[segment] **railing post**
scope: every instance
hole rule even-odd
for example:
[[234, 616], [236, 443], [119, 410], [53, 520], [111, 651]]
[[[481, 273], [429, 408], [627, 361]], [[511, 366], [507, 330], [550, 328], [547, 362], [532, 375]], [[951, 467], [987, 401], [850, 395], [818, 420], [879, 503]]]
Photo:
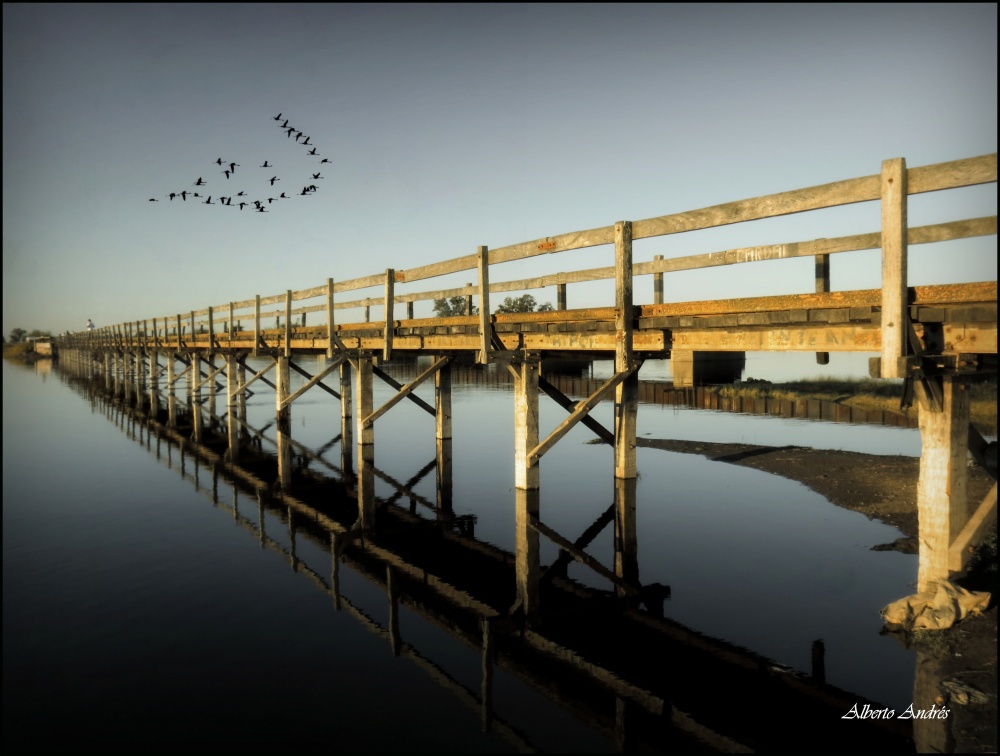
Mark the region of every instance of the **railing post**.
[[488, 250], [487, 246], [480, 246], [477, 251], [478, 257], [480, 325], [480, 351], [479, 362], [486, 365], [489, 361], [489, 354], [492, 349], [492, 327], [490, 311], [489, 290], [489, 273]]
[[[633, 370], [633, 324], [634, 318], [632, 272], [632, 224], [628, 220], [615, 223], [616, 283], [616, 344], [615, 367], [616, 373]], [[638, 407], [638, 371], [634, 371], [629, 377], [616, 387], [615, 412], [615, 478], [636, 478], [636, 419]]]
[[[653, 304], [663, 304], [664, 299], [664, 274], [661, 272], [655, 272], [653, 275]], [[664, 258], [663, 254], [654, 255], [654, 261], [662, 261]]]
[[904, 158], [897, 158], [883, 161], [881, 177], [882, 254], [881, 366], [880, 373], [882, 378], [904, 378], [898, 362], [907, 354], [908, 305], [907, 288], [907, 172]]
[[557, 303], [557, 310], [562, 311], [567, 309], [567, 283], [560, 283], [556, 285]]
[[[830, 254], [819, 254], [815, 256], [815, 287], [816, 293], [830, 293]], [[816, 352], [816, 364], [824, 365], [829, 364], [829, 352]]]
[[327, 305], [328, 334], [327, 357], [332, 359], [334, 352], [334, 332], [335, 328], [334, 303], [334, 282], [333, 278], [328, 278], [327, 283]]
[[384, 296], [385, 300], [384, 309], [384, 330], [383, 359], [387, 360], [391, 359], [394, 329], [394, 322], [393, 318], [394, 310], [394, 280], [395, 274], [393, 269], [390, 268], [386, 270], [385, 279]]
[[260, 296], [258, 293], [255, 297], [254, 332], [254, 344], [252, 352], [253, 356], [258, 356], [259, 347], [261, 336], [261, 326], [260, 322], [261, 312]]
[[285, 324], [284, 353], [284, 357], [291, 357], [292, 323], [292, 290], [286, 290], [285, 307], [285, 314], [286, 320]]

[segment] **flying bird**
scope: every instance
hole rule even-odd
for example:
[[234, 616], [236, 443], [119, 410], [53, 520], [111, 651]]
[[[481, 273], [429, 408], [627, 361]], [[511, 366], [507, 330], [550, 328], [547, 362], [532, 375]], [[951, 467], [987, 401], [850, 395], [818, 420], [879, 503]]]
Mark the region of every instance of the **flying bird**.
[[282, 119], [282, 113], [280, 113], [276, 116], [272, 119], [277, 121]]
[[324, 178], [319, 174], [321, 173], [314, 173], [316, 174], [312, 174], [312, 178], [315, 179], [320, 179]]
[[273, 166], [269, 164], [267, 160], [265, 160], [264, 164], [258, 167], [266, 168], [269, 167], [273, 167]]
[[203, 186], [207, 182], [204, 182], [203, 178], [199, 177], [197, 181], [193, 185], [199, 186]]
[[317, 149], [315, 147], [306, 154], [310, 155], [318, 155]]
[[281, 179], [275, 176], [270, 179], [270, 183], [273, 187], [274, 182]]
[[150, 198], [149, 201], [152, 202], [158, 202], [159, 200], [155, 198]]

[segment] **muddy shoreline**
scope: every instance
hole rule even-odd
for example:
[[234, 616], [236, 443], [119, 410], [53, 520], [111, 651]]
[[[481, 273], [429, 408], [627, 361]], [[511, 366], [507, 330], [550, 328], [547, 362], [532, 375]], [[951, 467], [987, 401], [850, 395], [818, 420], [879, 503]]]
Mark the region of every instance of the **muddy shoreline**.
[[[914, 457], [886, 456], [791, 446], [776, 447], [723, 443], [680, 441], [639, 437], [637, 446], [687, 454], [698, 454], [709, 459], [749, 467], [801, 482], [837, 506], [862, 513], [899, 529], [903, 534], [896, 542], [875, 547], [916, 553], [919, 533], [916, 506], [916, 491], [920, 460]], [[985, 694], [986, 701], [962, 703], [946, 689], [941, 691], [942, 700], [952, 711], [950, 752], [995, 753], [997, 749], [997, 558], [994, 526], [991, 546], [981, 548], [968, 575], [957, 582], [970, 590], [989, 591], [992, 595], [989, 610], [983, 615], [968, 619], [947, 631], [919, 633], [899, 640], [934, 656], [945, 682], [959, 682]], [[969, 500], [981, 502], [995, 481], [984, 469], [974, 465], [969, 471]]]

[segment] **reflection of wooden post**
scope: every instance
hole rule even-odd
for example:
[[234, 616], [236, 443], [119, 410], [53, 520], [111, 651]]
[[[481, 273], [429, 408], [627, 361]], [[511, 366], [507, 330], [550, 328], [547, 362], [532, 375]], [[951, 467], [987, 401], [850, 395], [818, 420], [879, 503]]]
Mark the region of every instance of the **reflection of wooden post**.
[[353, 470], [353, 458], [352, 405], [351, 362], [346, 360], [340, 366], [339, 370], [341, 399], [341, 467], [347, 474]]
[[239, 385], [239, 365], [236, 353], [230, 352], [226, 355], [227, 371], [227, 421], [229, 460], [231, 464], [239, 464], [240, 436], [240, 425], [238, 421], [237, 407], [239, 400], [237, 392]]
[[540, 511], [540, 493], [538, 489], [525, 489], [519, 487], [515, 489], [515, 525], [516, 535], [515, 558], [517, 597], [521, 611], [528, 617], [537, 612], [539, 601], [540, 556], [538, 531], [530, 526], [531, 518], [537, 518]]
[[904, 159], [899, 158], [884, 161], [882, 165], [881, 188], [882, 216], [882, 273], [881, 378], [897, 378], [904, 377], [899, 369], [898, 360], [906, 354], [908, 320], [907, 311], [907, 172]]
[[167, 351], [167, 408], [168, 412], [167, 419], [167, 427], [171, 429], [176, 428], [177, 422], [177, 401], [175, 389], [176, 376], [175, 355], [172, 351]]
[[105, 370], [105, 390], [109, 391], [113, 391], [113, 385], [114, 361], [112, 353], [110, 349], [106, 349], [104, 354]]
[[339, 541], [336, 533], [330, 532], [330, 539], [331, 567], [331, 589], [334, 602], [334, 607], [338, 612], [341, 608], [341, 599], [339, 583], [339, 572], [340, 554]]
[[278, 480], [282, 493], [291, 493], [291, 473], [292, 461], [291, 456], [290, 405], [281, 407], [290, 394], [290, 383], [289, 358], [285, 356], [280, 356], [276, 358], [276, 416], [278, 456]]
[[402, 643], [399, 631], [399, 599], [398, 595], [397, 582], [394, 571], [391, 565], [387, 565], [386, 570], [386, 575], [387, 591], [389, 602], [389, 621], [388, 619], [390, 643], [393, 655], [398, 656], [400, 655]]
[[[639, 587], [639, 576], [637, 546], [636, 507], [636, 478], [615, 478], [615, 485], [614, 556], [615, 574], [634, 587]], [[616, 592], [621, 599], [627, 596], [622, 587], [616, 584]]]
[[451, 363], [447, 363], [435, 373], [436, 459], [437, 507], [439, 515], [452, 512], [452, 404], [451, 400], [452, 374]]
[[[634, 318], [632, 276], [632, 222], [623, 221], [615, 224], [616, 277], [616, 345], [615, 366], [616, 374], [633, 368], [633, 322]], [[615, 478], [636, 478], [636, 421], [638, 406], [638, 371], [634, 371], [628, 378], [616, 387], [615, 412]]]
[[[830, 290], [830, 254], [820, 254], [815, 256], [815, 285], [816, 293], [828, 293]], [[829, 364], [829, 352], [816, 352], [816, 364], [824, 365]]]
[[493, 693], [493, 672], [495, 651], [494, 646], [494, 635], [490, 618], [485, 617], [481, 619], [482, 633], [481, 660], [482, 672], [481, 695], [481, 723], [483, 732], [490, 732], [492, 723]]
[[374, 412], [372, 354], [363, 352], [359, 354], [355, 365], [356, 373], [356, 427], [358, 479], [357, 488], [359, 515], [363, 530], [371, 530], [375, 524], [374, 477], [374, 424], [364, 427], [363, 420]]
[[[942, 661], [929, 654], [918, 652], [917, 656], [912, 703], [913, 711], [931, 711], [934, 707], [939, 712], [942, 707], [937, 701], [944, 677]], [[913, 718], [913, 739], [916, 753], [949, 753], [955, 751], [952, 733], [952, 724], [948, 719], [926, 718]], [[897, 716], [904, 713], [900, 711]]]
[[942, 378], [943, 408], [937, 411], [933, 409], [922, 384], [916, 384], [920, 402], [919, 422], [922, 444], [917, 492], [919, 545], [918, 592], [929, 590], [933, 581], [950, 578], [949, 548], [968, 520], [967, 469], [969, 414], [969, 401], [967, 389], [958, 379], [949, 376]]
[[294, 523], [294, 510], [289, 506], [287, 510], [288, 531], [290, 547], [289, 552], [289, 562], [293, 572], [298, 572], [298, 562], [296, 550], [296, 531]]

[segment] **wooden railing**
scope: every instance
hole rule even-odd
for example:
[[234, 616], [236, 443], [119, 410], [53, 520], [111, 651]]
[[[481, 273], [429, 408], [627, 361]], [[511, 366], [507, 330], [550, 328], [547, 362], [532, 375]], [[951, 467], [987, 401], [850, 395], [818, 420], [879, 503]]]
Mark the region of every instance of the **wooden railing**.
[[[843, 237], [758, 246], [634, 263], [631, 274], [654, 276], [655, 296], [662, 301], [662, 275], [678, 271], [798, 257], [814, 257], [817, 261], [817, 291], [829, 291], [829, 254], [862, 250], [882, 249], [882, 377], [896, 377], [896, 361], [906, 353], [906, 246], [997, 234], [997, 215], [911, 228], [907, 226], [907, 196], [997, 182], [997, 154], [989, 155], [908, 169], [903, 159], [886, 160], [878, 174], [632, 222], [632, 240], [638, 240], [877, 200], [882, 202], [882, 229]], [[337, 325], [336, 311], [363, 308], [376, 307], [384, 308], [381, 323], [368, 325], [393, 330], [396, 305], [407, 304], [407, 317], [413, 319], [412, 303], [459, 296], [478, 297], [480, 326], [485, 340], [490, 320], [490, 295], [617, 278], [615, 265], [499, 282], [491, 280], [496, 266], [533, 257], [614, 244], [614, 225], [543, 238], [495, 249], [479, 247], [476, 253], [403, 270], [396, 269], [340, 282], [330, 278], [318, 286], [221, 304], [181, 314], [138, 320], [98, 329], [99, 334], [125, 337], [164, 348], [180, 344], [184, 334], [248, 331], [243, 321], [253, 322], [253, 331], [259, 335], [264, 320], [274, 318], [277, 328], [283, 318], [287, 344], [291, 339], [294, 319], [305, 325], [308, 314], [322, 314], [319, 325]], [[477, 270], [477, 283], [459, 287], [396, 294], [396, 284], [411, 284], [454, 273]], [[344, 294], [379, 287], [380, 295], [347, 299]], [[334, 328], [327, 329], [331, 353], [334, 349]]]

